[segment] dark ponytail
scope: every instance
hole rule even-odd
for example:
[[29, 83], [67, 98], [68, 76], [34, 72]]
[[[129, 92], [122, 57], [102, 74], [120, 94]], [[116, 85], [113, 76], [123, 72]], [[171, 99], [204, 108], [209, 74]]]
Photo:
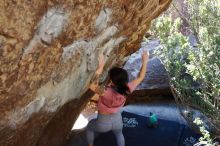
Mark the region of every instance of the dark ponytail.
[[114, 84], [117, 92], [124, 95], [127, 95], [127, 93], [129, 90], [128, 85], [127, 87], [128, 79], [128, 75], [127, 71], [121, 68], [117, 67], [112, 67], [114, 68], [110, 69], [109, 74], [111, 80]]

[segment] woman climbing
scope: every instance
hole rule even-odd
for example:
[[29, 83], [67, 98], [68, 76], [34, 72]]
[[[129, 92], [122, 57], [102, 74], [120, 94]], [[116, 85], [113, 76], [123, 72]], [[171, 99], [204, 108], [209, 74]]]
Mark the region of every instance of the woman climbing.
[[125, 142], [124, 137], [122, 131], [123, 126], [121, 113], [120, 109], [124, 104], [126, 100], [126, 95], [127, 95], [133, 92], [138, 85], [142, 82], [145, 76], [147, 63], [148, 61], [148, 56], [149, 58], [148, 52], [144, 51], [142, 55], [142, 66], [139, 73], [138, 77], [130, 82], [128, 80], [128, 76], [127, 71], [121, 68], [117, 67], [113, 67], [109, 72], [110, 82], [107, 87], [106, 86], [103, 92], [98, 84], [100, 74], [102, 73], [105, 62], [104, 60], [104, 56], [102, 54], [99, 58], [99, 66], [95, 73], [95, 77], [93, 81], [90, 86], [90, 89], [96, 93], [99, 94], [98, 105], [98, 114], [97, 119], [94, 119], [90, 121], [87, 127], [87, 138], [88, 144], [89, 146], [93, 146], [93, 144], [95, 137], [96, 133], [106, 132], [112, 130], [116, 137], [117, 145], [120, 146], [125, 146]]

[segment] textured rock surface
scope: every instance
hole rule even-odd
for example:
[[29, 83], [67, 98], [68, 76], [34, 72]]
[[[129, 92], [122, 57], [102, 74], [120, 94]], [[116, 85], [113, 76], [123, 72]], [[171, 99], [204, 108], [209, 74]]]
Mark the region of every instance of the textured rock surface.
[[150, 53], [149, 63], [148, 63], [146, 76], [144, 80], [138, 87], [139, 90], [144, 89], [160, 89], [169, 88], [169, 81], [168, 76], [166, 70], [161, 62], [157, 56], [153, 55], [153, 53], [160, 45], [159, 40], [155, 39], [148, 42], [144, 42], [142, 43], [142, 47], [135, 53], [130, 56], [128, 60], [124, 66], [125, 69], [129, 72], [129, 76], [131, 80], [135, 78], [138, 74], [141, 67], [141, 55], [143, 51], [144, 50], [148, 50]]
[[135, 51], [138, 47], [143, 35], [150, 26], [150, 22], [169, 6], [170, 0], [120, 0], [89, 0], [65, 0], [61, 1], [55, 0], [46, 0], [42, 1], [36, 0], [27, 1], [11, 0], [1, 0], [0, 5], [0, 104], [0, 146], [59, 146], [63, 145], [71, 129], [71, 123], [72, 125], [87, 98], [80, 98], [87, 89], [90, 80], [97, 65], [97, 55], [101, 50], [108, 58], [106, 68], [122, 60], [123, 57], [130, 54]]
[[144, 81], [138, 86], [137, 90], [130, 95], [132, 97], [127, 99], [127, 104], [136, 103], [146, 103], [144, 102], [150, 103], [148, 102], [168, 101], [173, 97], [170, 89], [168, 76], [166, 71], [163, 65], [158, 57], [154, 55], [156, 50], [159, 49], [160, 45], [159, 41], [160, 40], [156, 39], [149, 40], [151, 41], [141, 43], [141, 48], [136, 52], [131, 55], [128, 59], [128, 60], [124, 66], [124, 68], [128, 71], [130, 80], [136, 78], [138, 74], [141, 67], [141, 55], [143, 51], [144, 50], [148, 50], [150, 54], [149, 63], [148, 63], [146, 75]]

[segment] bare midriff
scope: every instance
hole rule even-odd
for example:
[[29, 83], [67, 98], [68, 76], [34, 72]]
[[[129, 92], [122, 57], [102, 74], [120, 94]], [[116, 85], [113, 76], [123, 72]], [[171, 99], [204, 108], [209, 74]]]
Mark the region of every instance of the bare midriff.
[[98, 111], [98, 113], [104, 115], [109, 115], [113, 113], [111, 113]]

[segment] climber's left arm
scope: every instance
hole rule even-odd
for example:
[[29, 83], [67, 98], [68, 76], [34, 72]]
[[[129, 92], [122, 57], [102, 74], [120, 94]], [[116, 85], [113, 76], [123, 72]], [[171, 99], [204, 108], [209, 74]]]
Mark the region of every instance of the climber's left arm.
[[95, 75], [95, 76], [91, 83], [89, 87], [90, 89], [91, 90], [97, 94], [101, 95], [103, 93], [104, 89], [104, 87], [100, 86], [99, 83], [99, 79], [100, 75], [96, 74]]
[[100, 75], [102, 74], [105, 63], [104, 57], [105, 56], [101, 55], [99, 57], [99, 65], [96, 71], [91, 83], [89, 89], [90, 87], [90, 91], [91, 90], [97, 94], [101, 95], [103, 93], [104, 89], [105, 88], [99, 85]]

